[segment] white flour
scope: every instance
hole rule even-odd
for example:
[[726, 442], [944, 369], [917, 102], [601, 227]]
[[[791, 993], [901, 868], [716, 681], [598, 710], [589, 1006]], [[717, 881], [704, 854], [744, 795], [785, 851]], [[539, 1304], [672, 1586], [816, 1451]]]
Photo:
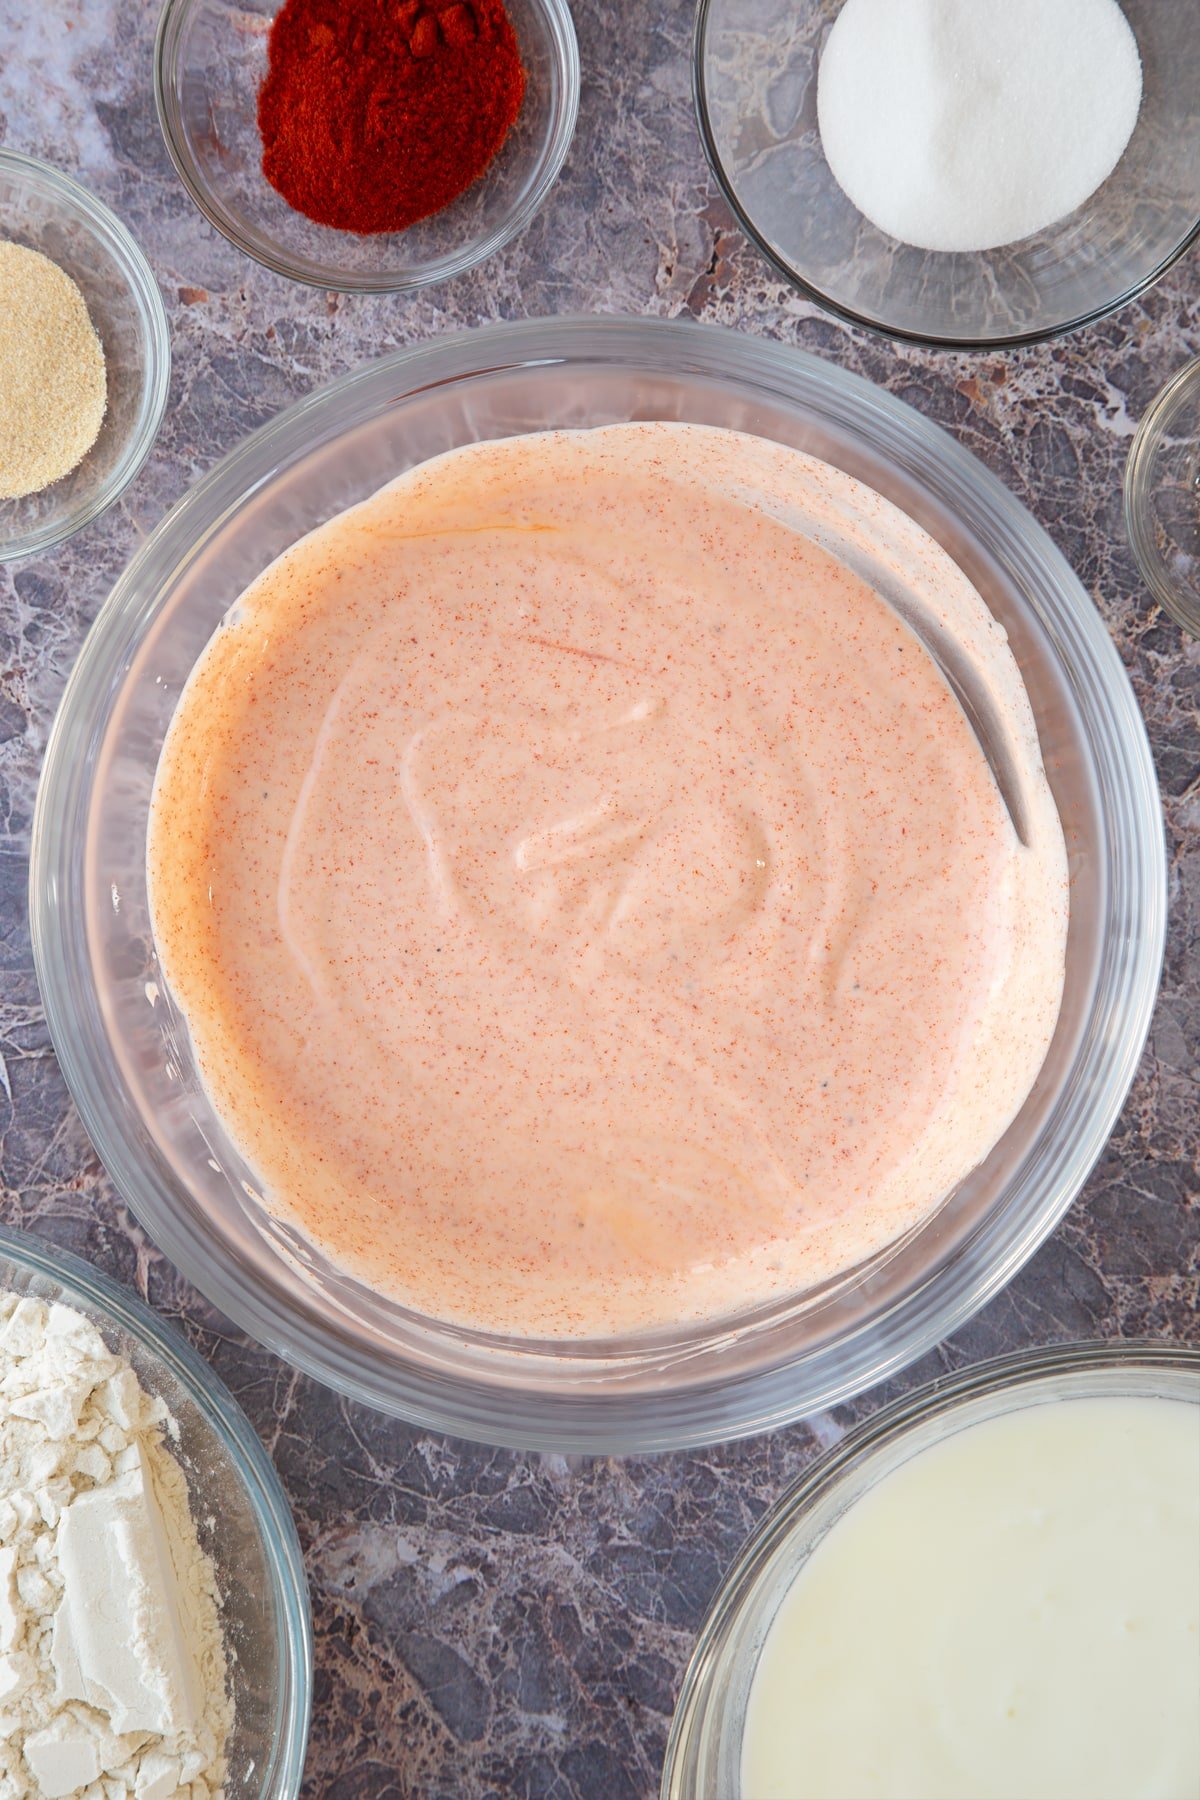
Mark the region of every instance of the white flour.
[[214, 1567], [198, 1543], [184, 1474], [162, 1441], [167, 1408], [144, 1392], [130, 1364], [110, 1353], [92, 1323], [67, 1306], [0, 1292], [0, 1800], [222, 1800], [225, 1744], [232, 1721]]
[[824, 45], [818, 73], [818, 118], [824, 153], [835, 178], [857, 208], [880, 229], [905, 242], [935, 251], [974, 252], [1018, 241], [1069, 215], [1107, 179], [1124, 152], [1138, 117], [1143, 79], [1136, 39], [1116, 0], [846, 0]]

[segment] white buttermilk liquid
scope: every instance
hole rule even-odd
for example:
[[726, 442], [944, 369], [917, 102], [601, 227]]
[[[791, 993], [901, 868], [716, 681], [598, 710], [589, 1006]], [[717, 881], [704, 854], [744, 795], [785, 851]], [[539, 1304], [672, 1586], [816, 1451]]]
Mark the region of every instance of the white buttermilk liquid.
[[800, 1572], [770, 1629], [752, 1685], [743, 1741], [742, 1800], [1195, 1800], [1200, 1793], [1200, 1406], [1158, 1399], [1086, 1399], [1045, 1403], [967, 1428], [896, 1469], [838, 1519]]

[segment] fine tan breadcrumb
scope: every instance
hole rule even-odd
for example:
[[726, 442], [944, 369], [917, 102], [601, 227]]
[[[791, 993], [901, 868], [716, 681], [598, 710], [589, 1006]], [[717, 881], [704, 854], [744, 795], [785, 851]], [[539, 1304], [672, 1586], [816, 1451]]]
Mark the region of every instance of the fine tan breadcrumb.
[[79, 288], [67, 274], [45, 255], [11, 242], [0, 242], [0, 498], [15, 498], [40, 491], [63, 477], [78, 464], [96, 440], [106, 407], [106, 374], [103, 350]]

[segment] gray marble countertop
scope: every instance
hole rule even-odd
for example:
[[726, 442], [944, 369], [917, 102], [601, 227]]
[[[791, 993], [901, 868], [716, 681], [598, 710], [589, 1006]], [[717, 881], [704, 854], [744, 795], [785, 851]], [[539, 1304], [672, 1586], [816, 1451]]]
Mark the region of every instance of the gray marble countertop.
[[677, 1685], [705, 1609], [738, 1544], [784, 1484], [854, 1419], [880, 1404], [882, 1392], [772, 1437], [655, 1461], [569, 1463], [442, 1442], [336, 1398], [244, 1339], [173, 1272], [114, 1195], [72, 1108], [46, 1035], [32, 968], [26, 912], [27, 848], [36, 777], [51, 718], [84, 633], [128, 556], [190, 482], [274, 411], [371, 355], [479, 321], [587, 309], [700, 317], [807, 348], [867, 375], [941, 422], [1006, 482], [1066, 552], [1113, 634], [1146, 714], [1163, 793], [1170, 864], [1170, 932], [1164, 981], [1146, 1054], [1114, 1137], [1069, 1217], [1003, 1295], [900, 1385], [1009, 1347], [1072, 1338], [1196, 1336], [1200, 1121], [1200, 650], [1147, 600], [1123, 537], [1119, 483], [1134, 427], [1156, 390], [1200, 344], [1195, 258], [1113, 318], [1062, 343], [979, 359], [897, 346], [842, 327], [784, 286], [739, 235], [706, 170], [689, 100], [691, 7], [668, 0], [575, 0], [584, 75], [579, 132], [560, 183], [526, 237], [474, 273], [414, 298], [351, 298], [292, 286], [239, 255], [202, 220], [172, 173], [151, 98], [155, 0], [0, 0], [0, 143], [44, 158], [80, 178], [123, 216], [149, 256], [169, 309], [175, 362], [167, 419], [152, 458], [117, 508], [57, 551], [0, 571], [0, 1217], [72, 1248], [147, 1295], [211, 1360], [247, 1410], [277, 1463], [295, 1509], [312, 1586], [318, 1669], [306, 1791], [311, 1800], [476, 1799], [643, 1800], [654, 1794]]

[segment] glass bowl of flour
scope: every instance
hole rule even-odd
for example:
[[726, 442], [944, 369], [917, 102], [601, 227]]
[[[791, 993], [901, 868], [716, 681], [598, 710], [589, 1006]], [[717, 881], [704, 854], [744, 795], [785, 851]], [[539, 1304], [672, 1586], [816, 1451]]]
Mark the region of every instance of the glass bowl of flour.
[[694, 83], [699, 126], [713, 171], [742, 226], [776, 267], [812, 299], [852, 322], [910, 339], [961, 348], [994, 348], [1053, 336], [1092, 321], [1140, 294], [1184, 253], [1200, 230], [1200, 41], [1190, 0], [1008, 0], [1002, 9], [926, 0], [700, 0], [695, 36]]
[[77, 1258], [24, 1232], [0, 1228], [0, 1365], [4, 1388], [0, 1467], [0, 1635], [6, 1688], [0, 1704], [0, 1767], [32, 1793], [67, 1794], [103, 1778], [106, 1792], [159, 1796], [223, 1791], [228, 1800], [292, 1800], [300, 1792], [310, 1712], [312, 1637], [307, 1587], [295, 1528], [278, 1478], [245, 1415], [202, 1359], [139, 1299]]

